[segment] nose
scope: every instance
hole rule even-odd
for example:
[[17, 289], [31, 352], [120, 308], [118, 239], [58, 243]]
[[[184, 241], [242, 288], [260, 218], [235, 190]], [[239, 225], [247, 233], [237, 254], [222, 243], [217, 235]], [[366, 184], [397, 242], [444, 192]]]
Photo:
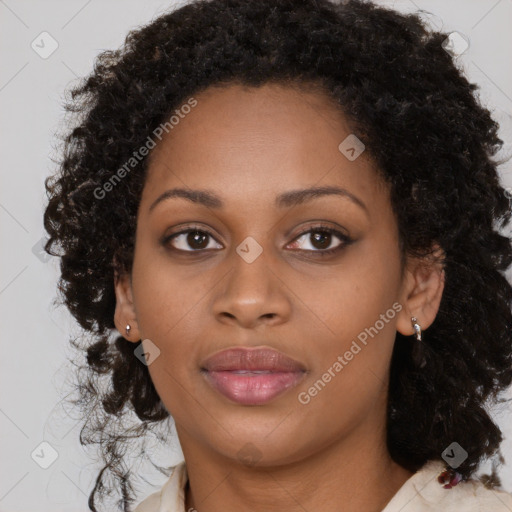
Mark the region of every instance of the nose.
[[237, 324], [245, 328], [253, 328], [262, 323], [274, 325], [287, 321], [290, 316], [292, 307], [290, 299], [291, 295], [290, 284], [285, 282], [279, 270], [279, 261], [271, 257], [270, 250], [264, 249], [256, 259], [245, 258], [243, 253], [233, 252], [231, 269], [222, 281], [224, 285], [217, 288], [217, 293], [213, 305], [215, 317], [221, 322]]

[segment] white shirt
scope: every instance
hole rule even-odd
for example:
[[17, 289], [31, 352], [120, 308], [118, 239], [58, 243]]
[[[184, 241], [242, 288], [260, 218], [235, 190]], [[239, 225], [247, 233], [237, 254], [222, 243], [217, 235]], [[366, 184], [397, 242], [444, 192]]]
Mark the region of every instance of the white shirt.
[[[481, 482], [471, 479], [467, 481], [462, 481], [449, 489], [445, 489], [437, 480], [438, 475], [445, 469], [445, 464], [439, 460], [431, 460], [406, 481], [381, 512], [508, 512], [512, 512], [512, 494], [504, 491], [487, 489]], [[184, 460], [174, 468], [169, 478], [159, 491], [152, 494], [138, 504], [134, 512], [185, 512], [185, 487], [188, 477]]]

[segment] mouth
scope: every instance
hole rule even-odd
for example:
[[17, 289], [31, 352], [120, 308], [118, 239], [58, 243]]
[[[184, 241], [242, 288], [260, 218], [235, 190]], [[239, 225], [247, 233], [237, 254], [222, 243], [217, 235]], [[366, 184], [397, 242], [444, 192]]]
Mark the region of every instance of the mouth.
[[266, 348], [246, 348], [238, 347], [223, 351], [207, 359], [201, 366], [201, 372], [210, 386], [225, 397], [236, 403], [244, 405], [260, 405], [268, 402], [299, 384], [306, 374], [305, 366], [275, 350]]

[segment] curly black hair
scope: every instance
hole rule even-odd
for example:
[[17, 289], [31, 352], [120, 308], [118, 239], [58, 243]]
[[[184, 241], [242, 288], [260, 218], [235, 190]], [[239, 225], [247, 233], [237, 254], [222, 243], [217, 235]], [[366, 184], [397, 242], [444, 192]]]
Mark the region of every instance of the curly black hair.
[[[98, 195], [133, 155], [179, 107], [203, 89], [237, 83], [252, 88], [271, 82], [287, 85], [314, 86], [332, 98], [390, 186], [392, 206], [397, 218], [402, 255], [426, 256], [436, 242], [444, 250], [445, 287], [437, 317], [423, 337], [421, 358], [426, 366], [419, 366], [409, 339], [397, 332], [391, 363], [387, 421], [388, 449], [394, 461], [414, 472], [430, 459], [440, 459], [443, 451], [454, 439], [468, 452], [468, 457], [457, 469], [467, 480], [485, 459], [498, 454], [503, 435], [486, 410], [488, 405], [504, 401], [498, 395], [512, 383], [512, 287], [505, 274], [512, 261], [512, 240], [500, 231], [510, 222], [510, 201], [500, 183], [495, 155], [503, 143], [498, 136], [498, 125], [476, 95], [477, 86], [469, 82], [443, 46], [448, 34], [428, 28], [418, 14], [404, 14], [360, 0], [337, 3], [320, 0], [195, 0], [130, 31], [120, 49], [102, 52], [95, 61], [94, 71], [73, 88], [65, 107], [77, 122], [62, 139], [63, 149], [58, 171], [44, 181], [49, 200], [43, 220], [49, 236], [45, 251], [61, 258], [59, 288], [62, 300], [84, 330], [85, 344], [71, 343], [87, 358], [78, 376], [79, 403], [87, 417], [80, 434], [81, 443], [98, 443], [105, 464], [89, 497], [89, 510], [96, 511], [95, 496], [110, 490], [103, 480], [110, 474], [120, 485], [122, 510], [127, 511], [134, 498], [130, 470], [122, 460], [129, 440], [155, 430], [169, 415], [155, 389], [146, 366], [134, 354], [134, 345], [115, 332], [114, 272], [131, 272], [137, 213], [149, 157], [139, 158], [130, 171], [109, 188], [107, 199], [98, 199]], [[117, 430], [130, 412], [136, 421], [133, 427]], [[500, 484], [494, 470], [486, 485]], [[100, 385], [100, 379], [107, 379], [106, 389]]]

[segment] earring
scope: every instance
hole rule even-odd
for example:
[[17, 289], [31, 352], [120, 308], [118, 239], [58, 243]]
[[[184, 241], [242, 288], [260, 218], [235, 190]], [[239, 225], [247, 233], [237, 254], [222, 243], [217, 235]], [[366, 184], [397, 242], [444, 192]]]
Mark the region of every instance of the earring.
[[411, 320], [415, 332], [415, 336], [417, 341], [421, 341], [422, 339], [422, 331], [420, 326], [418, 322], [416, 317], [412, 317]]
[[416, 317], [411, 317], [411, 320], [415, 334], [416, 342], [412, 346], [411, 353], [412, 359], [417, 367], [422, 368], [426, 365], [426, 361], [423, 349], [424, 345], [422, 342], [422, 331], [420, 326]]
[[130, 334], [131, 327], [128, 323], [126, 326], [126, 335], [129, 336]]

